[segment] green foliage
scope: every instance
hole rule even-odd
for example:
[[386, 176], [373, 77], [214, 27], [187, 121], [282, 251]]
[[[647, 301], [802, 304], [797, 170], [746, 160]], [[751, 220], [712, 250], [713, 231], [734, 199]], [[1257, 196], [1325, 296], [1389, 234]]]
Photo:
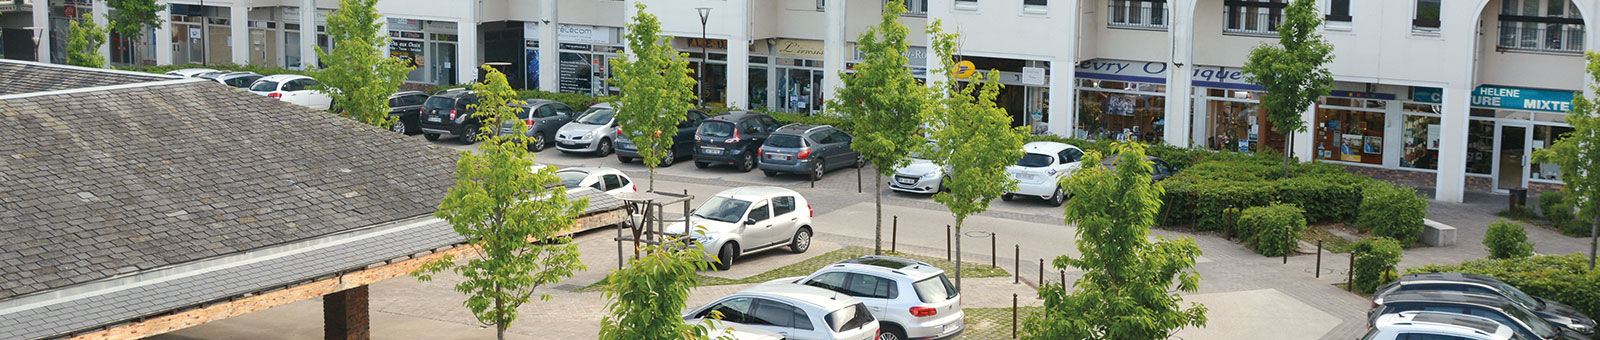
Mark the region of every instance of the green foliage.
[[1455, 272], [1487, 275], [1505, 282], [1530, 295], [1545, 298], [1571, 306], [1583, 314], [1590, 316], [1600, 316], [1600, 271], [1587, 270], [1587, 260], [1580, 253], [1556, 256], [1536, 256], [1501, 259], [1486, 259], [1469, 261], [1454, 265], [1429, 265], [1410, 269], [1406, 273], [1422, 273]]
[[1424, 228], [1427, 206], [1426, 199], [1418, 196], [1412, 188], [1381, 182], [1373, 182], [1365, 186], [1356, 222], [1357, 230], [1368, 232], [1375, 236], [1392, 238], [1404, 245], [1414, 244], [1419, 239]]
[[1200, 187], [1196, 194], [1197, 200], [1195, 206], [1197, 217], [1196, 229], [1204, 231], [1223, 231], [1231, 235], [1237, 234], [1232, 227], [1239, 211], [1252, 207], [1270, 205], [1273, 201], [1273, 190], [1271, 186], [1241, 181], [1217, 181], [1209, 183]]
[[1293, 205], [1275, 204], [1270, 206], [1253, 207], [1243, 210], [1238, 221], [1240, 241], [1260, 254], [1267, 256], [1282, 256], [1295, 247], [1299, 240], [1299, 236], [1306, 227], [1306, 219], [1301, 209]]
[[82, 67], [99, 68], [105, 67], [106, 61], [100, 53], [100, 47], [104, 45], [107, 39], [107, 31], [94, 22], [92, 15], [86, 13], [79, 18], [69, 21], [66, 52], [66, 60], [68, 64]]
[[1490, 225], [1483, 243], [1490, 251], [1490, 258], [1499, 259], [1532, 256], [1533, 245], [1528, 239], [1522, 225], [1504, 220], [1500, 220]]
[[332, 97], [333, 110], [363, 123], [388, 129], [397, 119], [389, 115], [388, 97], [397, 91], [412, 68], [407, 62], [383, 53], [382, 48], [390, 42], [381, 29], [383, 18], [374, 7], [379, 0], [339, 0], [340, 8], [328, 16], [326, 25], [329, 39], [338, 42], [330, 54], [317, 46], [318, 59], [325, 68], [313, 72], [324, 91]]
[[[1306, 125], [1301, 114], [1319, 98], [1328, 94], [1333, 89], [1333, 77], [1325, 65], [1331, 62], [1333, 47], [1318, 32], [1322, 25], [1322, 17], [1318, 12], [1316, 0], [1294, 0], [1284, 10], [1284, 21], [1276, 27], [1279, 34], [1278, 45], [1263, 44], [1252, 49], [1243, 68], [1249, 82], [1260, 85], [1271, 95], [1261, 98], [1261, 109], [1265, 111], [1273, 129], [1280, 134], [1292, 137], [1292, 133], [1305, 131]], [[1289, 142], [1294, 138], [1284, 138], [1284, 172], [1288, 173], [1289, 155]]]
[[1398, 278], [1395, 272], [1395, 267], [1400, 261], [1402, 248], [1401, 244], [1392, 239], [1384, 237], [1364, 238], [1354, 246], [1353, 283], [1355, 291], [1364, 294], [1372, 294], [1376, 288]]
[[1075, 290], [1068, 293], [1063, 285], [1044, 285], [1038, 292], [1044, 300], [1044, 311], [1025, 320], [1022, 336], [1027, 339], [1166, 339], [1176, 330], [1187, 327], [1203, 327], [1206, 321], [1204, 305], [1192, 304], [1185, 309], [1177, 292], [1196, 292], [1200, 276], [1193, 268], [1201, 250], [1191, 238], [1173, 239], [1160, 238], [1153, 242], [1147, 238], [1161, 204], [1162, 187], [1151, 182], [1151, 167], [1145, 159], [1144, 147], [1134, 142], [1113, 146], [1121, 156], [1113, 172], [1100, 166], [1101, 153], [1090, 151], [1084, 158], [1085, 167], [1066, 180], [1066, 186], [1074, 196], [1065, 209], [1067, 223], [1077, 227], [1079, 258], [1057, 257], [1053, 262], [1057, 269], [1076, 268], [1086, 271], [1074, 284]]
[[1553, 227], [1564, 235], [1575, 237], [1589, 236], [1590, 230], [1590, 225], [1587, 221], [1578, 219], [1575, 215], [1571, 200], [1561, 192], [1552, 191], [1541, 194], [1539, 198], [1540, 209], [1545, 220], [1549, 221]]
[[[1386, 235], [1397, 238], [1410, 230], [1420, 234], [1421, 220], [1426, 212], [1426, 200], [1414, 195], [1406, 196], [1399, 193], [1414, 193], [1408, 189], [1391, 185], [1345, 171], [1343, 166], [1324, 163], [1291, 163], [1290, 170], [1292, 177], [1285, 179], [1274, 164], [1278, 161], [1273, 155], [1258, 154], [1224, 153], [1198, 154], [1195, 158], [1197, 162], [1161, 183], [1167, 188], [1161, 218], [1162, 225], [1185, 225], [1193, 223], [1196, 230], [1229, 232], [1238, 212], [1251, 207], [1263, 206], [1278, 202], [1295, 205], [1304, 210], [1308, 222], [1356, 222], [1360, 213], [1369, 213], [1361, 207], [1367, 197], [1375, 195], [1373, 202], [1384, 202], [1380, 198], [1404, 204], [1368, 214], [1369, 222], [1382, 226]], [[1410, 218], [1415, 224], [1398, 222], [1397, 218]], [[1369, 192], [1366, 188], [1377, 185], [1383, 187]]]
[[678, 124], [686, 119], [687, 111], [694, 107], [696, 80], [690, 76], [686, 55], [675, 51], [661, 35], [659, 19], [647, 12], [643, 2], [635, 3], [638, 12], [626, 28], [626, 37], [631, 53], [613, 61], [615, 77], [611, 81], [621, 89], [622, 96], [614, 100], [615, 116], [622, 133], [637, 147], [643, 163], [650, 170], [649, 189], [654, 192], [654, 174], [663, 157], [671, 157]]
[[[1549, 149], [1534, 150], [1533, 160], [1540, 163], [1555, 163], [1560, 165], [1560, 177], [1564, 184], [1562, 192], [1573, 199], [1567, 201], [1576, 212], [1577, 219], [1592, 225], [1590, 231], [1591, 243], [1589, 267], [1593, 270], [1596, 260], [1596, 247], [1600, 247], [1600, 211], [1600, 171], [1595, 163], [1600, 160], [1600, 125], [1600, 107], [1587, 95], [1579, 92], [1573, 99], [1571, 109], [1566, 116], [1566, 121], [1574, 130], [1560, 136]], [[1600, 54], [1589, 50], [1586, 54], [1585, 74], [1593, 81], [1600, 82]], [[1600, 94], [1600, 86], [1591, 83], [1588, 90]]]
[[[534, 163], [523, 138], [491, 137], [478, 145], [478, 152], [461, 152], [455, 173], [456, 185], [443, 200], [435, 216], [446, 221], [476, 249], [477, 257], [458, 264], [454, 258], [447, 257], [428, 264], [412, 274], [422, 281], [428, 281], [439, 272], [449, 269], [465, 278], [453, 288], [469, 296], [464, 303], [481, 323], [496, 326], [502, 340], [506, 329], [517, 318], [517, 307], [532, 300], [536, 288], [555, 283], [586, 267], [580, 262], [576, 244], [570, 242], [570, 237], [557, 237], [558, 232], [573, 225], [574, 221], [588, 204], [587, 199], [570, 200], [551, 167], [530, 171]], [[513, 93], [502, 74], [486, 66], [488, 73], [483, 82], [473, 87], [480, 99], [474, 114], [493, 124], [486, 124], [484, 129], [497, 128], [507, 119], [520, 122], [509, 103]], [[521, 136], [528, 128], [523, 124], [515, 124], [513, 136]], [[539, 299], [548, 299], [548, 295], [540, 295]]]
[[1362, 192], [1357, 185], [1341, 183], [1340, 178], [1352, 176], [1342, 173], [1336, 174], [1320, 174], [1294, 177], [1276, 182], [1277, 198], [1281, 202], [1304, 208], [1306, 220], [1321, 222], [1348, 221], [1355, 215], [1362, 200]]
[[697, 285], [697, 271], [711, 269], [709, 262], [704, 261], [705, 254], [695, 247], [674, 247], [648, 246], [640, 250], [646, 255], [630, 260], [626, 267], [612, 272], [607, 276], [603, 296], [608, 299], [607, 310], [609, 314], [603, 318], [599, 338], [609, 340], [654, 339], [706, 339], [712, 328], [707, 318], [707, 324], [695, 325], [689, 324], [680, 316], [686, 305], [690, 290]]
[[142, 39], [144, 31], [159, 26], [165, 20], [159, 16], [159, 12], [166, 9], [166, 5], [157, 3], [156, 0], [107, 0], [107, 6], [116, 10], [110, 14], [108, 27], [111, 32], [115, 32], [123, 37], [133, 39]]
[[1216, 153], [1216, 152], [1199, 148], [1182, 148], [1165, 144], [1151, 145], [1148, 149], [1148, 153], [1167, 162], [1173, 169], [1180, 170], [1184, 170], [1197, 163]]

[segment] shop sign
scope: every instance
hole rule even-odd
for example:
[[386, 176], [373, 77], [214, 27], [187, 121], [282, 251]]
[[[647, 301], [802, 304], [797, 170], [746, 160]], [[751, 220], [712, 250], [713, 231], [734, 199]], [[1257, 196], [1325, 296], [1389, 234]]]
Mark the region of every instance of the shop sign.
[[727, 41], [723, 39], [713, 39], [691, 38], [686, 38], [686, 43], [687, 47], [696, 49], [700, 48], [715, 49], [727, 49]]
[[1571, 102], [1574, 97], [1574, 92], [1483, 85], [1478, 87], [1473, 91], [1472, 100], [1472, 106], [1481, 107], [1550, 112], [1567, 112], [1571, 110]]
[[[1152, 62], [1105, 59], [1094, 59], [1078, 63], [1075, 72], [1076, 77], [1083, 78], [1133, 82], [1166, 83], [1168, 64], [1164, 62]], [[1193, 86], [1259, 91], [1264, 89], [1247, 81], [1248, 77], [1242, 69], [1219, 66], [1194, 66], [1191, 74]]]
[[1367, 99], [1388, 100], [1392, 100], [1396, 99], [1396, 96], [1392, 94], [1368, 92], [1362, 92], [1339, 90], [1331, 90], [1328, 96], [1337, 97]]
[[822, 59], [824, 55], [824, 45], [822, 41], [810, 40], [786, 39], [777, 39], [776, 44], [776, 54], [780, 56], [793, 58]]
[[974, 63], [968, 60], [963, 60], [956, 63], [955, 68], [954, 75], [958, 78], [962, 79], [966, 79], [970, 77], [975, 71]]
[[[557, 41], [587, 44], [616, 44], [617, 27], [561, 24], [557, 28]], [[537, 23], [524, 23], [524, 31], [525, 39], [532, 40], [540, 39], [543, 27]]]
[[592, 49], [591, 45], [577, 44], [562, 43], [558, 45], [558, 48], [562, 50], [586, 51], [591, 51]]
[[422, 20], [412, 19], [388, 18], [388, 29], [394, 31], [394, 30], [403, 31], [422, 31]]
[[1044, 68], [1036, 67], [1022, 67], [1021, 83], [1028, 85], [1044, 85], [1046, 73]]
[[457, 29], [457, 25], [455, 22], [445, 21], [423, 21], [423, 28], [425, 31], [441, 33], [456, 33]]
[[393, 38], [412, 39], [419, 39], [419, 40], [424, 38], [424, 34], [419, 32], [409, 32], [395, 31], [391, 31], [389, 35]]
[[1425, 87], [1411, 87], [1411, 100], [1424, 103], [1437, 104], [1441, 104], [1443, 93], [1441, 88]]
[[423, 44], [421, 41], [406, 40], [391, 40], [389, 45], [391, 56], [398, 59], [415, 68], [422, 66]]

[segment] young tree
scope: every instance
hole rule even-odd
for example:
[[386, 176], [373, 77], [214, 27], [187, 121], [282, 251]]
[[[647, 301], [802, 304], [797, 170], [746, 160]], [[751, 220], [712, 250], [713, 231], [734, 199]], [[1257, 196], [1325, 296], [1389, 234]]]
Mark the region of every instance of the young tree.
[[132, 51], [134, 43], [142, 40], [149, 29], [159, 26], [165, 20], [159, 16], [159, 12], [166, 8], [166, 4], [159, 4], [154, 0], [107, 0], [107, 6], [117, 9], [109, 15], [108, 29], [118, 34], [128, 43], [126, 47]]
[[697, 285], [697, 271], [711, 269], [710, 262], [705, 261], [704, 253], [693, 247], [672, 247], [650, 246], [641, 250], [647, 255], [631, 260], [626, 268], [614, 271], [607, 277], [603, 295], [610, 300], [606, 307], [610, 314], [603, 319], [599, 338], [605, 340], [652, 339], [672, 340], [677, 339], [706, 339], [714, 328], [707, 317], [705, 324], [695, 325], [687, 323], [679, 314], [685, 309], [690, 290]]
[[[948, 82], [937, 84], [932, 88], [947, 90], [938, 100], [930, 100], [926, 119], [931, 127], [929, 136], [935, 146], [930, 150], [934, 162], [946, 169], [942, 184], [948, 191], [935, 194], [932, 199], [948, 208], [955, 217], [955, 232], [959, 235], [967, 217], [987, 211], [990, 202], [1004, 193], [1015, 189], [1016, 181], [1009, 176], [1005, 168], [1015, 164], [1020, 157], [1026, 131], [1022, 127], [1011, 128], [1012, 117], [1003, 109], [997, 107], [995, 100], [1001, 86], [995, 76], [987, 77], [978, 72], [969, 85], [958, 88]], [[935, 20], [927, 29], [936, 58], [949, 61], [954, 54], [956, 35], [943, 33], [939, 21]], [[956, 262], [961, 264], [960, 237], [956, 237]], [[957, 266], [955, 274], [957, 287], [961, 287], [962, 277], [961, 267]], [[954, 74], [954, 63], [944, 63], [944, 69], [937, 71]]]
[[68, 40], [66, 54], [68, 64], [78, 66], [96, 68], [105, 68], [106, 61], [99, 52], [100, 47], [105, 44], [107, 37], [106, 30], [96, 25], [91, 14], [84, 14], [78, 19], [69, 21]]
[[1284, 177], [1288, 177], [1289, 162], [1292, 152], [1290, 148], [1294, 133], [1306, 131], [1306, 125], [1301, 116], [1317, 99], [1328, 94], [1332, 88], [1331, 72], [1324, 66], [1333, 60], [1332, 47], [1317, 31], [1322, 24], [1315, 0], [1295, 0], [1285, 8], [1284, 22], [1277, 27], [1279, 35], [1279, 45], [1261, 45], [1253, 48], [1243, 69], [1248, 75], [1248, 80], [1265, 88], [1267, 93], [1261, 100], [1261, 106], [1265, 111], [1276, 132], [1285, 136], [1283, 147], [1284, 159], [1283, 163]]
[[694, 107], [695, 95], [693, 91], [696, 80], [690, 76], [686, 56], [673, 50], [660, 35], [660, 23], [656, 16], [647, 12], [644, 3], [635, 3], [638, 13], [627, 27], [626, 37], [632, 53], [612, 62], [615, 74], [612, 82], [620, 87], [621, 95], [613, 104], [616, 112], [615, 116], [622, 133], [637, 147], [643, 163], [649, 170], [649, 190], [654, 192], [654, 175], [662, 160], [673, 157], [672, 151], [678, 124], [686, 119], [686, 112]]
[[[1572, 203], [1580, 220], [1587, 219], [1592, 220], [1589, 269], [1595, 269], [1597, 247], [1600, 243], [1600, 106], [1595, 102], [1600, 101], [1579, 93], [1573, 97], [1571, 109], [1565, 120], [1575, 129], [1561, 136], [1550, 149], [1535, 151], [1534, 158], [1537, 162], [1560, 164], [1560, 177], [1565, 184], [1562, 190]], [[1600, 82], [1600, 54], [1587, 51], [1585, 72], [1594, 82]], [[1600, 95], [1600, 87], [1590, 84], [1590, 91]]]
[[[340, 8], [327, 17], [327, 31], [330, 39], [338, 42], [331, 53], [322, 50], [320, 46], [316, 50], [320, 62], [326, 67], [314, 72], [323, 89], [333, 98], [333, 110], [364, 123], [387, 129], [397, 120], [389, 116], [388, 97], [396, 91], [412, 68], [407, 62], [383, 54], [381, 48], [390, 41], [381, 31], [382, 16], [374, 9], [378, 0], [340, 0]], [[492, 125], [497, 130], [500, 125]]]
[[[922, 123], [920, 118], [927, 96], [927, 90], [912, 77], [906, 56], [908, 28], [898, 21], [906, 9], [902, 0], [891, 0], [885, 7], [879, 24], [870, 27], [858, 37], [857, 46], [865, 58], [855, 65], [855, 73], [840, 72], [845, 86], [827, 103], [830, 110], [840, 113], [850, 122], [848, 128], [856, 136], [849, 146], [860, 153], [866, 162], [871, 162], [880, 180], [875, 180], [875, 193], [881, 193], [882, 177], [907, 163], [909, 151], [924, 144], [917, 132]], [[875, 254], [882, 254], [882, 195], [875, 194]]]
[[[556, 232], [573, 225], [575, 219], [588, 204], [587, 199], [569, 200], [552, 167], [530, 172], [534, 162], [524, 140], [519, 138], [492, 137], [478, 145], [478, 153], [462, 152], [456, 168], [456, 187], [450, 190], [435, 215], [449, 222], [477, 252], [477, 256], [459, 264], [450, 256], [431, 263], [413, 273], [420, 281], [428, 281], [439, 272], [450, 270], [464, 277], [464, 281], [455, 285], [454, 290], [469, 295], [464, 303], [483, 324], [496, 326], [498, 338], [504, 340], [507, 327], [517, 318], [517, 307], [532, 300], [536, 288], [557, 282], [586, 267], [580, 263], [578, 250], [568, 237], [557, 237]], [[487, 75], [483, 82], [471, 85], [479, 98], [476, 115], [488, 122], [482, 129], [497, 129], [504, 120], [518, 120], [508, 103], [515, 94], [502, 74], [485, 65]], [[516, 124], [514, 136], [521, 136], [528, 128], [523, 124]], [[540, 295], [539, 299], [548, 299], [548, 295]]]
[[1101, 155], [1093, 150], [1084, 157], [1082, 164], [1095, 164], [1077, 171], [1065, 183], [1074, 197], [1065, 208], [1066, 222], [1077, 226], [1079, 258], [1057, 257], [1052, 263], [1061, 270], [1070, 266], [1086, 271], [1074, 285], [1076, 290], [1069, 292], [1061, 285], [1045, 285], [1038, 292], [1045, 299], [1043, 312], [1027, 319], [1024, 334], [1026, 339], [1113, 339], [1146, 340], [1167, 339], [1177, 330], [1187, 326], [1202, 327], [1205, 322], [1205, 308], [1195, 303], [1186, 309], [1179, 305], [1183, 300], [1172, 291], [1196, 292], [1200, 276], [1192, 270], [1200, 250], [1194, 241], [1188, 238], [1152, 242], [1146, 239], [1160, 206], [1163, 189], [1151, 180], [1152, 168], [1140, 143], [1130, 142], [1112, 145], [1119, 155], [1113, 171], [1100, 167]]

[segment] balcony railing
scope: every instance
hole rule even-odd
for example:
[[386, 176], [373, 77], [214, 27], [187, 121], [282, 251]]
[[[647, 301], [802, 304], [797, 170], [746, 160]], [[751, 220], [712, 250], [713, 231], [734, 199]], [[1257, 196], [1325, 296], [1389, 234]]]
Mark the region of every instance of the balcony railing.
[[1277, 27], [1283, 22], [1282, 10], [1274, 8], [1250, 6], [1231, 6], [1226, 9], [1224, 32], [1235, 34], [1269, 36], [1277, 36]]
[[1498, 46], [1502, 49], [1540, 52], [1580, 54], [1584, 52], [1584, 24], [1555, 23], [1524, 21], [1500, 21], [1500, 37]]
[[1166, 30], [1168, 26], [1166, 15], [1168, 11], [1165, 2], [1115, 0], [1108, 3], [1108, 27], [1162, 30]]

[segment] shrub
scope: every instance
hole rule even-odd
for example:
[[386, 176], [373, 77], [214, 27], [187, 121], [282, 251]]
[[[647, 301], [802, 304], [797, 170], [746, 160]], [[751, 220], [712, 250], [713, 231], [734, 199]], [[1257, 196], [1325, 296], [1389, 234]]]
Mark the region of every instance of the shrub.
[[1146, 149], [1148, 155], [1162, 159], [1174, 169], [1181, 171], [1207, 158], [1216, 152], [1202, 149], [1187, 149], [1165, 144], [1155, 144]]
[[1394, 266], [1399, 262], [1401, 255], [1401, 244], [1392, 239], [1384, 237], [1376, 237], [1372, 238], [1366, 238], [1356, 243], [1354, 247], [1353, 280], [1354, 289], [1363, 294], [1372, 294], [1376, 288], [1397, 278], [1394, 272]]
[[1342, 173], [1328, 173], [1306, 174], [1276, 182], [1277, 201], [1297, 206], [1305, 210], [1306, 220], [1321, 222], [1334, 221], [1351, 221], [1359, 209], [1363, 198], [1361, 190], [1354, 185], [1346, 184], [1334, 178], [1350, 176]]
[[1589, 236], [1591, 232], [1590, 221], [1579, 218], [1575, 213], [1571, 202], [1563, 193], [1553, 191], [1544, 193], [1539, 196], [1539, 210], [1546, 220], [1550, 221], [1553, 227], [1564, 235], [1575, 237]]
[[1306, 220], [1302, 210], [1296, 206], [1283, 204], [1274, 204], [1269, 206], [1253, 207], [1243, 210], [1238, 220], [1238, 227], [1241, 242], [1253, 249], [1258, 253], [1270, 257], [1283, 256], [1298, 243], [1298, 236], [1306, 227]]
[[1490, 258], [1499, 259], [1532, 256], [1532, 243], [1528, 241], [1525, 231], [1522, 225], [1510, 222], [1502, 219], [1490, 225], [1483, 243], [1490, 251]]
[[1232, 234], [1238, 234], [1230, 228], [1234, 223], [1234, 214], [1229, 210], [1238, 211], [1252, 207], [1263, 206], [1272, 203], [1273, 187], [1258, 183], [1223, 181], [1213, 181], [1202, 185], [1196, 193], [1196, 229], [1203, 231], [1222, 231]]
[[1363, 189], [1361, 202], [1357, 219], [1357, 229], [1365, 232], [1369, 232], [1374, 236], [1391, 238], [1403, 245], [1411, 245], [1418, 240], [1424, 227], [1423, 220], [1426, 215], [1427, 201], [1417, 195], [1413, 189], [1375, 181]]
[[1573, 307], [1581, 313], [1591, 316], [1600, 316], [1600, 271], [1591, 271], [1587, 269], [1588, 259], [1579, 253], [1559, 256], [1537, 256], [1503, 259], [1488, 259], [1469, 261], [1454, 265], [1431, 265], [1410, 269], [1408, 273], [1458, 272], [1487, 275], [1505, 282], [1528, 294], [1556, 301]]

